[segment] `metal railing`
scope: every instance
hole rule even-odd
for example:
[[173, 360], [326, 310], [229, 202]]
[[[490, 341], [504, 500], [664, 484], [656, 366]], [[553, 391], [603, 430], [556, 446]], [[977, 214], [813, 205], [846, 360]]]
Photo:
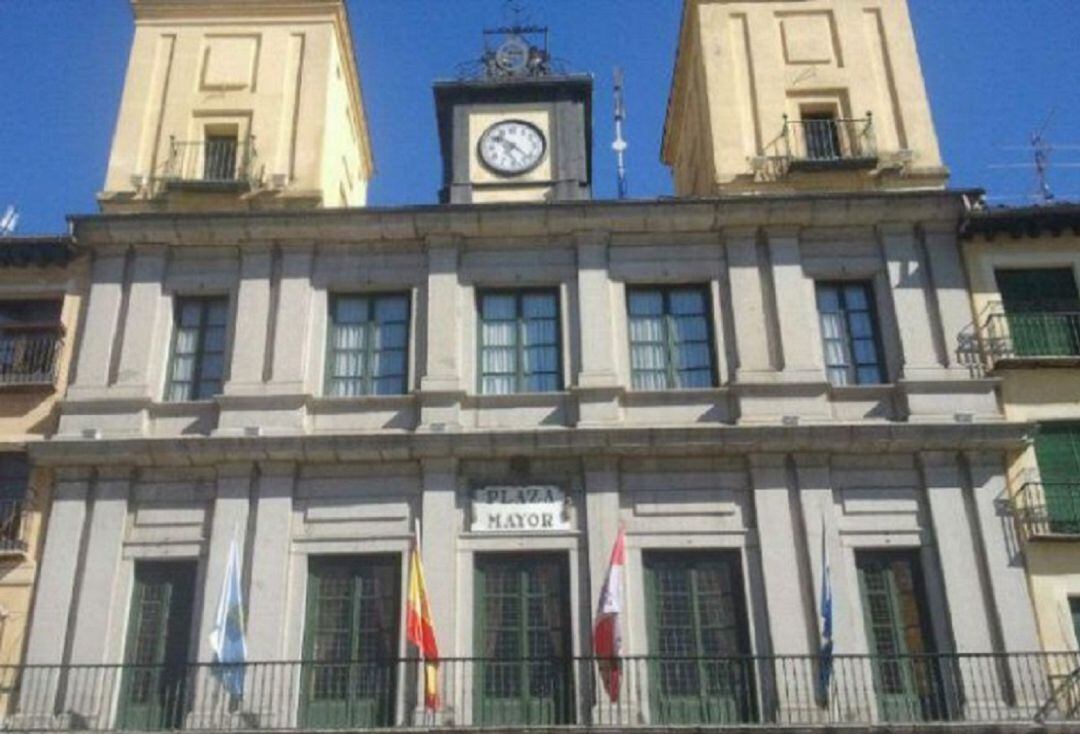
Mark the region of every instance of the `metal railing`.
[[817, 119], [791, 120], [785, 115], [782, 135], [789, 167], [793, 169], [820, 170], [835, 168], [845, 168], [872, 167], [877, 162], [877, 149], [872, 116], [869, 112], [865, 118], [849, 119]]
[[26, 516], [27, 504], [25, 500], [0, 500], [0, 553], [9, 552], [25, 552], [28, 546], [26, 537], [28, 526], [28, 522]]
[[414, 659], [323, 663], [310, 661], [250, 663], [242, 666], [35, 666], [0, 668], [0, 682], [7, 705], [5, 727], [21, 731], [228, 730], [356, 730], [407, 727], [514, 728], [564, 726], [599, 727], [880, 725], [955, 722], [984, 725], [1030, 722], [1041, 716], [1044, 720], [1079, 721], [1072, 682], [1080, 665], [1080, 653], [1003, 655], [835, 656], [824, 688], [821, 661], [814, 656], [705, 658], [631, 657], [619, 659], [620, 676], [615, 699], [605, 691], [595, 658], [497, 660], [476, 658], [446, 659], [439, 666], [439, 708], [424, 710], [419, 661]]
[[164, 168], [165, 181], [210, 184], [224, 184], [251, 183], [254, 168], [255, 152], [254, 135], [244, 139], [222, 136], [193, 141], [184, 141], [170, 138], [169, 155]]
[[1080, 304], [1030, 304], [1007, 312], [1002, 303], [993, 303], [986, 310], [980, 335], [985, 359], [990, 367], [1003, 360], [1024, 361], [1054, 359], [1080, 358]]
[[64, 339], [58, 329], [36, 330], [0, 330], [0, 386], [21, 385], [53, 385], [56, 379]]
[[1028, 539], [1043, 536], [1080, 536], [1080, 482], [1056, 483], [1029, 482], [1024, 484], [1012, 499], [1013, 513], [1022, 536]]

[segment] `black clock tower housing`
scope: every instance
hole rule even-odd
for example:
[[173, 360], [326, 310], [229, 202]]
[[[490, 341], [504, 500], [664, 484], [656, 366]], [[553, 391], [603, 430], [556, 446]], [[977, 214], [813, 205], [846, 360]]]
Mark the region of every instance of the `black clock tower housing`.
[[[442, 186], [439, 195], [441, 203], [460, 204], [517, 201], [578, 201], [591, 199], [592, 161], [592, 76], [554, 72], [546, 50], [546, 28], [515, 27], [484, 32], [503, 36], [502, 44], [486, 51], [473, 75], [451, 81], [438, 81], [433, 85], [443, 167]], [[477, 144], [486, 126], [519, 119], [540, 130], [546, 142], [543, 163], [520, 174], [502, 173], [485, 165]], [[530, 44], [529, 35], [543, 33], [545, 46]]]

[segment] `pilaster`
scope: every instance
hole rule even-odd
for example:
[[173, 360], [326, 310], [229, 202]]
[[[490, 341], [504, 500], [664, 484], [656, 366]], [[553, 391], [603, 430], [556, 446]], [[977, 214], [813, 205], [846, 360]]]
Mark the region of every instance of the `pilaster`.
[[[253, 660], [278, 661], [285, 659], [285, 629], [287, 620], [290, 556], [292, 529], [293, 497], [296, 473], [296, 465], [286, 462], [265, 462], [258, 465], [254, 531], [251, 553], [248, 609], [259, 611], [248, 615], [247, 641], [249, 658]], [[236, 478], [238, 483], [244, 480]]]
[[459, 312], [458, 241], [453, 237], [428, 237], [427, 324], [427, 360], [421, 379], [421, 430], [456, 430], [460, 428], [461, 399], [463, 395], [459, 347], [461, 328]]
[[579, 425], [596, 425], [609, 424], [620, 420], [619, 396], [622, 391], [617, 373], [615, 355], [613, 297], [608, 268], [609, 234], [602, 232], [589, 232], [577, 234], [577, 292], [580, 327], [581, 370], [578, 375], [576, 391], [579, 403]]
[[255, 248], [247, 247], [241, 252], [241, 274], [238, 288], [234, 335], [229, 365], [229, 380], [223, 387], [226, 396], [262, 394], [266, 368], [267, 340], [272, 304], [273, 251], [268, 247]]
[[152, 359], [160, 355], [157, 346], [163, 335], [167, 300], [163, 293], [167, 264], [167, 249], [161, 245], [140, 245], [135, 248], [129, 277], [127, 307], [121, 333], [122, 342], [113, 394], [122, 397], [155, 399], [159, 389], [157, 376], [152, 368]]
[[125, 251], [111, 251], [102, 253], [95, 253], [90, 275], [91, 282], [86, 300], [87, 304], [82, 328], [85, 334], [93, 334], [95, 338], [82, 340], [77, 355], [76, 381], [69, 387], [68, 398], [73, 399], [100, 397], [110, 380], [110, 366], [119, 320], [122, 302], [127, 255]]
[[298, 395], [308, 391], [306, 368], [308, 359], [312, 287], [311, 278], [313, 251], [311, 247], [291, 247], [281, 255], [281, 270], [278, 285], [277, 309], [275, 324], [270, 391], [276, 394]]
[[766, 230], [773, 282], [773, 288], [783, 362], [783, 382], [825, 382], [822, 349], [816, 317], [816, 297], [813, 281], [803, 273], [798, 228], [770, 228]]
[[433, 459], [422, 462], [422, 498], [421, 502], [423, 562], [431, 609], [436, 626], [435, 632], [442, 657], [452, 657], [457, 654], [455, 632], [458, 623], [456, 611], [457, 540], [460, 529], [457, 508], [457, 461], [453, 459]]
[[737, 358], [736, 379], [740, 382], [758, 382], [764, 377], [771, 381], [775, 379], [775, 364], [771, 357], [769, 339], [769, 321], [766, 309], [766, 293], [763, 287], [761, 267], [758, 256], [758, 234], [756, 229], [728, 230], [726, 244], [733, 320]]
[[903, 356], [903, 379], [910, 380], [940, 379], [943, 366], [938, 354], [927, 290], [930, 284], [913, 227], [910, 223], [887, 223], [879, 226], [879, 235], [887, 265], [890, 289], [892, 295]]

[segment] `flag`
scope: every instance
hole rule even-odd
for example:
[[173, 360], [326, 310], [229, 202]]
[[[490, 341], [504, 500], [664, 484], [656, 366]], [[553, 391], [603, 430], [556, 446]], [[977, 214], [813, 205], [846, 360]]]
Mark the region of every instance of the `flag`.
[[820, 702], [824, 705], [828, 705], [830, 683], [833, 667], [833, 611], [831, 581], [831, 573], [824, 519], [822, 519], [822, 530], [821, 560], [822, 564], [820, 602], [820, 635], [818, 692]]
[[620, 527], [611, 554], [608, 571], [601, 592], [593, 634], [593, 650], [597, 658], [600, 677], [611, 702], [618, 703], [621, 672], [621, 662], [620, 657], [622, 642], [620, 624], [622, 575], [625, 562], [625, 553], [624, 530]]
[[424, 667], [424, 692], [425, 708], [434, 711], [439, 707], [438, 686], [438, 671], [439, 655], [420, 556], [420, 547], [418, 539], [413, 545], [411, 555], [406, 617], [407, 639], [418, 648]]
[[241, 587], [241, 569], [238, 545], [234, 536], [230, 544], [226, 570], [220, 594], [214, 627], [208, 637], [215, 659], [212, 671], [231, 695], [241, 697], [243, 693], [247, 652], [244, 630], [243, 605]]

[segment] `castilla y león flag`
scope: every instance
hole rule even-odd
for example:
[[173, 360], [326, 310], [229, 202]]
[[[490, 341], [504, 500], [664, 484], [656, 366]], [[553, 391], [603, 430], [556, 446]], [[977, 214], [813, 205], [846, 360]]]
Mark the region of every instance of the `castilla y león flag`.
[[606, 578], [603, 585], [599, 602], [593, 635], [593, 649], [597, 660], [600, 677], [610, 700], [614, 703], [618, 703], [621, 674], [621, 663], [620, 657], [622, 642], [619, 616], [621, 611], [622, 578], [625, 561], [624, 530], [620, 528], [613, 547]]
[[419, 543], [415, 542], [411, 554], [407, 606], [407, 617], [406, 621], [408, 641], [416, 646], [420, 652], [424, 668], [424, 693], [425, 707], [430, 710], [435, 710], [439, 707], [438, 684], [438, 671], [439, 655], [420, 557]]

